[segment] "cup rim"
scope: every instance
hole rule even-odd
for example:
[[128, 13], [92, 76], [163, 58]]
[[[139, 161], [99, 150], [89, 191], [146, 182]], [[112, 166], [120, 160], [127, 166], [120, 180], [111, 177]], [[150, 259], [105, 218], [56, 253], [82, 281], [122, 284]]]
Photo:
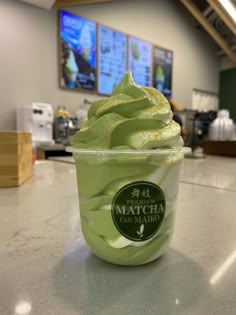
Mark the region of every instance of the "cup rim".
[[156, 149], [144, 150], [126, 150], [116, 149], [118, 150], [110, 149], [95, 149], [97, 148], [92, 149], [88, 149], [80, 148], [70, 146], [65, 148], [66, 152], [72, 153], [87, 154], [91, 155], [94, 154], [106, 154], [115, 155], [119, 154], [130, 155], [140, 155], [147, 154], [151, 155], [155, 154], [160, 155], [172, 154], [176, 154], [180, 153], [186, 155], [186, 154], [190, 154], [192, 151], [190, 147], [177, 147], [161, 149], [160, 148]]

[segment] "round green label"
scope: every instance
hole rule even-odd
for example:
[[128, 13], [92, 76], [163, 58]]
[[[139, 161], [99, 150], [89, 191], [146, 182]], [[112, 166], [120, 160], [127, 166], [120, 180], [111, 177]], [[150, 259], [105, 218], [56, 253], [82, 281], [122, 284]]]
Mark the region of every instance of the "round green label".
[[150, 182], [142, 181], [129, 184], [120, 189], [114, 197], [111, 210], [113, 222], [120, 233], [128, 239], [135, 241], [144, 241], [149, 239], [157, 233], [161, 226], [165, 216], [166, 202], [164, 194], [160, 187]]

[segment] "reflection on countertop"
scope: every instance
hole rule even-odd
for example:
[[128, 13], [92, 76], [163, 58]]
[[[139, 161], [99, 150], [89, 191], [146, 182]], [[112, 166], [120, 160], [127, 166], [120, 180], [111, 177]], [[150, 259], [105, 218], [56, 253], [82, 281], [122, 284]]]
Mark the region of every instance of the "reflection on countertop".
[[185, 160], [183, 164], [182, 179], [180, 186], [175, 234], [167, 253], [154, 262], [144, 266], [134, 267], [121, 267], [104, 262], [94, 256], [87, 247], [81, 233], [76, 181], [75, 165], [68, 163], [60, 163], [53, 161], [42, 161], [35, 164], [33, 177], [19, 188], [0, 189], [0, 238], [1, 242], [0, 257], [0, 314], [30, 314], [39, 315], [46, 314], [69, 315], [73, 314], [94, 315], [131, 315], [135, 314], [168, 315], [175, 314], [184, 315], [215, 314], [233, 315], [236, 307], [235, 296], [236, 270], [236, 233], [235, 224], [236, 182], [232, 178], [235, 173], [236, 159], [208, 157], [202, 160]]
[[229, 190], [236, 191], [236, 158], [221, 157], [213, 156], [206, 156], [206, 158], [200, 159], [196, 159], [192, 160], [186, 158], [183, 163], [184, 164], [182, 169], [181, 180], [182, 182], [217, 188]]

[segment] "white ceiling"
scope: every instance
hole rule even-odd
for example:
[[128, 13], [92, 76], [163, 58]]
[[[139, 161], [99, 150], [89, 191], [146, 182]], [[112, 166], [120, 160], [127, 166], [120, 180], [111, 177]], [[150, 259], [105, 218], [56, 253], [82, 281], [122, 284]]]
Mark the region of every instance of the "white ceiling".
[[19, 0], [27, 3], [28, 3], [32, 5], [40, 7], [45, 9], [49, 9], [47, 10], [51, 9], [55, 1], [56, 0]]

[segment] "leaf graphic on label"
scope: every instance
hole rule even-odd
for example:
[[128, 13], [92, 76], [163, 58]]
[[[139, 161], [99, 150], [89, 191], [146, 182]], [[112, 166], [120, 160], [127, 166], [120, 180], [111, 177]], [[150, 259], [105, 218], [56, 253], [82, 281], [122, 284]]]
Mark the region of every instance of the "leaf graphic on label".
[[143, 234], [144, 230], [144, 225], [143, 223], [140, 227], [140, 234]]

